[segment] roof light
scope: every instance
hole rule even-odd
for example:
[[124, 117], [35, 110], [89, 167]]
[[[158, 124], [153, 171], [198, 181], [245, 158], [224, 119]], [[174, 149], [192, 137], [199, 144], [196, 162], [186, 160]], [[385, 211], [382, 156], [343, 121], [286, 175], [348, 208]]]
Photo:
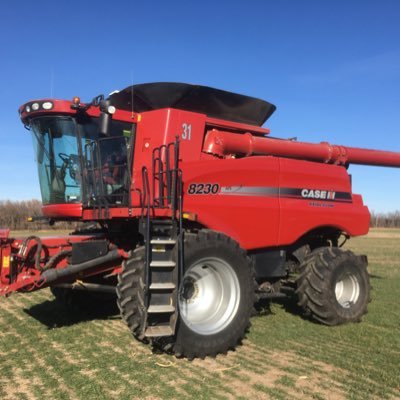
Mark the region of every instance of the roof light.
[[36, 102], [31, 105], [33, 111], [37, 111], [39, 108], [39, 103]]
[[25, 106], [25, 111], [29, 113], [31, 111], [31, 107], [28, 105]]
[[42, 104], [42, 108], [46, 110], [51, 110], [53, 107], [53, 103], [51, 102], [45, 102]]
[[80, 104], [80, 98], [76, 96], [75, 96], [72, 101], [73, 104], [78, 105]]
[[113, 106], [108, 106], [107, 110], [109, 114], [114, 114], [116, 112], [116, 108]]

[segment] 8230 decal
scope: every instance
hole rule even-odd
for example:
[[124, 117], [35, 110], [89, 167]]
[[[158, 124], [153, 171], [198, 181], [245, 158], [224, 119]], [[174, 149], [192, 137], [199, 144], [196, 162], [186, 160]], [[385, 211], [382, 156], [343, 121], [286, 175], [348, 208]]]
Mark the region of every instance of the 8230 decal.
[[187, 193], [193, 195], [200, 195], [217, 194], [219, 191], [219, 184], [214, 183], [193, 183], [188, 186], [188, 188]]

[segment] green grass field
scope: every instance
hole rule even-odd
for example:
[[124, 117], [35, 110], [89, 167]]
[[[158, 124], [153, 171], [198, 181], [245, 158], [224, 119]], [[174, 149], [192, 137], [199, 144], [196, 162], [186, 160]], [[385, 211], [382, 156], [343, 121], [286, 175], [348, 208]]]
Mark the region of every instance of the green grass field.
[[342, 399], [400, 399], [400, 230], [373, 230], [368, 237], [354, 239], [346, 246], [359, 253], [368, 254], [369, 258], [373, 300], [362, 323], [331, 328], [319, 325], [303, 319], [299, 314], [293, 314], [294, 305], [290, 302], [275, 303], [252, 319], [252, 327], [245, 341], [237, 350], [213, 359], [188, 361], [163, 354], [156, 354], [148, 347], [135, 341], [117, 315], [110, 310], [93, 314], [68, 313], [55, 302], [48, 289], [31, 294], [19, 294], [0, 300], [0, 399], [169, 399], [173, 398], [186, 399]]

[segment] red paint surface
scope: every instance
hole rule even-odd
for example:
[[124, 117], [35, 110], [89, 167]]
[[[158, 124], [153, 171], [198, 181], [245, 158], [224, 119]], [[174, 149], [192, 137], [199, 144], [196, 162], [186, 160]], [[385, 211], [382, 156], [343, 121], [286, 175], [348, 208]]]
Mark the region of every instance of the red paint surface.
[[[174, 142], [178, 135], [180, 142], [180, 166], [183, 178], [183, 210], [196, 218], [198, 223], [207, 228], [222, 232], [236, 240], [246, 250], [291, 245], [308, 232], [321, 227], [332, 227], [353, 236], [367, 234], [371, 216], [360, 195], [352, 194], [350, 178], [345, 167], [347, 163], [400, 166], [400, 153], [333, 146], [327, 143], [315, 144], [268, 138], [269, 129], [210, 118], [204, 115], [175, 109], [161, 109], [133, 115], [129, 112], [117, 110], [113, 119], [136, 123], [136, 130], [132, 166], [131, 207], [109, 208], [107, 215], [103, 210], [83, 209], [81, 204], [60, 204], [43, 206], [43, 214], [53, 219], [78, 219], [89, 220], [137, 218], [141, 215], [139, 192], [143, 192], [142, 168], [146, 166], [151, 174], [152, 167], [152, 153], [154, 148]], [[0, 294], [21, 289], [34, 290], [41, 274], [28, 264], [18, 276], [18, 280], [10, 286], [7, 268], [1, 268], [0, 281]], [[0, 230], [0, 268], [5, 257], [17, 254], [23, 239], [9, 239], [7, 230]], [[69, 101], [51, 100], [55, 104], [52, 110], [26, 113], [23, 105], [20, 109], [23, 123], [32, 115], [47, 114], [76, 115]], [[65, 248], [71, 248], [71, 242], [91, 239], [84, 236], [43, 238], [44, 245], [48, 247], [50, 256]], [[189, 193], [191, 188], [218, 188], [212, 193]], [[156, 209], [154, 216], [170, 216], [170, 209]], [[87, 112], [90, 116], [99, 117], [99, 109], [92, 106]], [[306, 197], [312, 193], [324, 193], [325, 198]], [[90, 275], [104, 271], [107, 267], [91, 271]], [[120, 266], [114, 267], [114, 273], [119, 271]], [[65, 266], [65, 260], [59, 267]]]
[[[222, 232], [234, 238], [246, 249], [252, 249], [291, 244], [306, 233], [320, 226], [335, 227], [353, 236], [368, 233], [369, 213], [361, 199], [347, 203], [332, 203], [280, 196], [243, 194], [239, 196], [225, 194], [220, 192], [216, 195], [191, 195], [186, 192], [190, 184], [216, 184], [220, 187], [240, 186], [249, 187], [290, 188], [338, 191], [351, 193], [350, 181], [346, 169], [338, 165], [327, 165], [327, 161], [338, 164], [348, 161], [361, 162], [364, 156], [369, 164], [375, 155], [376, 162], [400, 162], [400, 155], [395, 153], [368, 151], [324, 144], [311, 144], [262, 137], [269, 133], [268, 129], [211, 118], [204, 115], [175, 109], [161, 109], [142, 113], [133, 117], [137, 124], [132, 171], [132, 208], [110, 208], [108, 215], [101, 211], [90, 209], [82, 210], [81, 204], [68, 204], [50, 205], [43, 207], [43, 214], [49, 217], [92, 220], [97, 219], [138, 217], [141, 213], [139, 191], [143, 191], [141, 174], [143, 165], [151, 172], [151, 157], [154, 148], [174, 141], [177, 135], [180, 139], [180, 160], [184, 184], [184, 211], [195, 214], [198, 222], [208, 228]], [[67, 101], [56, 101], [52, 112], [76, 114]], [[131, 113], [117, 111], [113, 118], [132, 123]], [[92, 116], [99, 116], [98, 108], [92, 106], [87, 113]], [[190, 137], [183, 137], [184, 125], [190, 126]], [[157, 210], [155, 215], [168, 216], [169, 210]], [[283, 156], [309, 159], [315, 162], [292, 159]], [[247, 157], [237, 158], [234, 154], [249, 154]], [[249, 155], [254, 154], [275, 154], [270, 156]], [[22, 111], [22, 119], [28, 115]]]

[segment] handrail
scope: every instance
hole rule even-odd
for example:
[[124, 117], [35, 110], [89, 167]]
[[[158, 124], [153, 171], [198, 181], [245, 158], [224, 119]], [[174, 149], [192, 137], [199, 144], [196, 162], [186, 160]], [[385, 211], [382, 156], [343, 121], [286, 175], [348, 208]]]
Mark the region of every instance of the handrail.
[[[145, 230], [144, 234], [145, 238], [145, 275], [145, 294], [147, 293], [150, 283], [150, 270], [149, 266], [150, 258], [150, 212], [151, 207], [150, 192], [150, 187], [147, 167], [143, 165], [142, 170], [143, 193], [142, 210], [142, 225], [144, 221], [144, 210], [146, 206], [146, 215]], [[145, 295], [145, 305], [147, 310], [149, 303], [149, 296]]]

